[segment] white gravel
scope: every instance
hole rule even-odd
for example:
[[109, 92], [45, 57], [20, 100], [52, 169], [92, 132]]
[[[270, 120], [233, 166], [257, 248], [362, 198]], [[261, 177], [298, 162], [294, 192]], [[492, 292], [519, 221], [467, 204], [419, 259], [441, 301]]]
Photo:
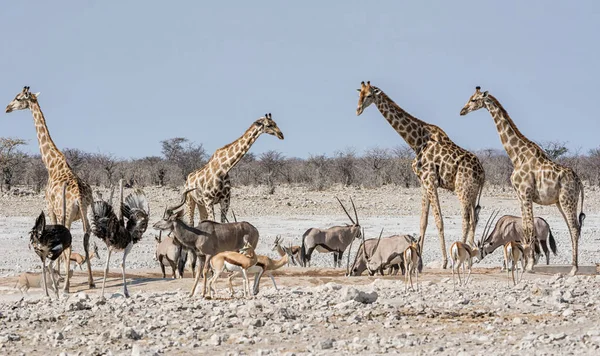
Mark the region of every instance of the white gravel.
[[[206, 353], [223, 354], [378, 354], [391, 353], [430, 354], [534, 353], [545, 354], [597, 354], [600, 343], [600, 281], [595, 275], [568, 277], [560, 275], [528, 274], [516, 288], [507, 287], [506, 275], [490, 268], [500, 266], [501, 253], [486, 257], [468, 288], [454, 291], [450, 272], [427, 267], [422, 276], [421, 291], [405, 294], [402, 277], [342, 277], [339, 270], [312, 268], [308, 274], [305, 269], [287, 267], [277, 279], [280, 291], [276, 292], [269, 280], [263, 280], [260, 294], [251, 300], [237, 299], [204, 300], [200, 297], [187, 298], [191, 280], [166, 281], [149, 274], [159, 272], [158, 264], [154, 259], [154, 231], [149, 231], [128, 257], [127, 269], [149, 278], [130, 278], [130, 299], [121, 298], [119, 285], [114, 283], [106, 300], [99, 298], [98, 289], [88, 291], [84, 286], [84, 272], [77, 272], [72, 289], [85, 290], [57, 300], [42, 298], [39, 289], [23, 299], [12, 287], [19, 272], [39, 270], [39, 259], [27, 247], [29, 230], [44, 205], [42, 195], [0, 196], [0, 326], [0, 354], [93, 354], [134, 355]], [[356, 204], [360, 220], [368, 235], [375, 237], [383, 226], [385, 236], [400, 233], [418, 233], [420, 206], [420, 190], [389, 187], [373, 190], [338, 188], [323, 192], [313, 192], [297, 187], [279, 187], [273, 195], [266, 195], [262, 187], [234, 188], [232, 206], [239, 220], [247, 220], [257, 227], [261, 235], [258, 252], [274, 256], [270, 249], [275, 236], [280, 234], [287, 240], [299, 245], [301, 234], [310, 227], [325, 227], [348, 222], [335, 199], [336, 195], [346, 202], [351, 194]], [[587, 187], [585, 209], [587, 215], [580, 244], [580, 264], [591, 266], [600, 261], [598, 234], [600, 219], [598, 192]], [[551, 257], [551, 264], [571, 264], [571, 245], [566, 225], [556, 208], [535, 206], [534, 213], [547, 219], [557, 240], [559, 255]], [[483, 222], [494, 208], [502, 213], [519, 214], [519, 207], [510, 187], [504, 190], [487, 187], [481, 199]], [[446, 246], [461, 238], [460, 210], [456, 198], [451, 193], [441, 192], [441, 204], [445, 218]], [[165, 205], [179, 200], [178, 191], [165, 188], [147, 188], [154, 221], [160, 218]], [[424, 254], [424, 264], [432, 268], [439, 264], [441, 257], [434, 220], [431, 215]], [[334, 261], [331, 255], [315, 253], [312, 266], [331, 267]], [[74, 250], [81, 253], [82, 224], [76, 223], [72, 228], [75, 237]], [[119, 272], [120, 253], [113, 256], [111, 272]], [[94, 271], [99, 272], [104, 261], [93, 260]], [[225, 296], [223, 278], [218, 286], [221, 296]]]

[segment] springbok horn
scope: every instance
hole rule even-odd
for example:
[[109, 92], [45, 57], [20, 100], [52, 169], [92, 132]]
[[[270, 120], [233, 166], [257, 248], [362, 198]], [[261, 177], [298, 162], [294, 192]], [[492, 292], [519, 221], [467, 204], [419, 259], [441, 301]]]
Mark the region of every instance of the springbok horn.
[[359, 221], [355, 205], [353, 202], [352, 197], [350, 197], [350, 198], [352, 205], [355, 215], [356, 221], [356, 225], [360, 225], [359, 222]]
[[352, 223], [353, 225], [357, 225], [351, 217], [350, 215], [338, 197], [336, 197], [336, 198], [340, 204], [346, 214]]

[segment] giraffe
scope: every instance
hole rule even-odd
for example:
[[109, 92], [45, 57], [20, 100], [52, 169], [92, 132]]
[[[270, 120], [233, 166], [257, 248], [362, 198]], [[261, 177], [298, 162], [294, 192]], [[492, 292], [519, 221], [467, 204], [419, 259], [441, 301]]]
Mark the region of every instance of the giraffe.
[[[89, 259], [89, 223], [87, 219], [87, 209], [92, 202], [92, 191], [89, 185], [78, 177], [72, 170], [63, 154], [56, 146], [50, 136], [43, 113], [38, 102], [39, 93], [31, 93], [27, 85], [6, 107], [6, 114], [18, 110], [30, 109], [32, 113], [39, 143], [41, 156], [48, 172], [48, 180], [45, 192], [45, 198], [50, 219], [52, 225], [62, 220], [63, 188], [66, 183], [66, 192], [65, 196], [67, 201], [66, 208], [65, 226], [70, 230], [71, 223], [82, 218], [84, 234], [84, 249], [87, 262], [88, 274], [88, 284], [91, 289], [95, 287], [92, 275], [91, 266]], [[64, 253], [66, 278], [63, 292], [68, 293], [70, 285], [69, 272], [71, 248], [67, 248]]]
[[442, 129], [435, 125], [427, 123], [414, 117], [402, 109], [388, 96], [380, 89], [368, 83], [361, 82], [358, 105], [356, 113], [359, 117], [367, 107], [374, 103], [382, 115], [414, 151], [416, 156], [412, 163], [412, 169], [419, 179], [422, 187], [422, 196], [419, 245], [422, 252], [428, 221], [430, 206], [434, 207], [433, 212], [438, 231], [443, 260], [443, 269], [447, 267], [448, 260], [446, 251], [443, 220], [437, 190], [440, 187], [455, 193], [460, 201], [462, 212], [462, 241], [466, 242], [467, 238], [472, 246], [475, 246], [474, 237], [480, 209], [479, 202], [485, 180], [485, 172], [478, 158], [472, 153], [460, 147], [453, 142]]
[[243, 135], [233, 142], [218, 149], [204, 166], [188, 175], [184, 189], [187, 190], [197, 188], [193, 192], [189, 193], [187, 199], [187, 213], [190, 226], [194, 225], [193, 219], [196, 205], [199, 208], [200, 220], [211, 219], [215, 220], [213, 205], [220, 203], [221, 211], [221, 223], [227, 220], [226, 215], [229, 208], [231, 187], [230, 182], [229, 171], [239, 162], [262, 133], [273, 135], [283, 141], [284, 136], [269, 113], [254, 122]]
[[[533, 202], [542, 205], [556, 205], [568, 226], [572, 242], [572, 268], [569, 274], [576, 275], [578, 268], [578, 243], [585, 214], [583, 213], [584, 193], [582, 182], [572, 169], [553, 162], [540, 147], [522, 134], [498, 100], [486, 91], [482, 92], [478, 85], [475, 92], [460, 112], [462, 116], [485, 107], [493, 118], [502, 143], [513, 165], [514, 169], [511, 175], [511, 182], [521, 203], [521, 207], [524, 242], [531, 244], [534, 240], [535, 233], [533, 219]], [[533, 267], [533, 248], [529, 255], [527, 268], [530, 272]], [[581, 196], [581, 212], [577, 217], [577, 204]]]

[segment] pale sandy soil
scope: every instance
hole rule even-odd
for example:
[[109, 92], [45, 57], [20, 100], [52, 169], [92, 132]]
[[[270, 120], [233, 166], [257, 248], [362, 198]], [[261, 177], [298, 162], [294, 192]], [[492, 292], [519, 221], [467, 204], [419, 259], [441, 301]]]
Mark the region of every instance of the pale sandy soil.
[[[555, 273], [569, 271], [565, 268], [546, 269], [542, 267], [534, 274], [527, 274], [519, 286], [508, 289], [506, 275], [499, 272], [501, 251], [485, 259], [474, 272], [473, 283], [464, 291], [453, 291], [450, 271], [438, 269], [441, 256], [434, 219], [430, 217], [424, 256], [425, 270], [422, 276], [421, 293], [405, 293], [401, 277], [344, 277], [342, 269], [332, 270], [332, 256], [316, 253], [313, 258], [313, 268], [288, 267], [275, 274], [281, 292], [276, 292], [269, 279], [263, 279], [260, 294], [248, 302], [239, 298], [207, 301], [198, 296], [190, 300], [186, 295], [192, 284], [192, 279], [168, 280], [160, 279], [158, 263], [154, 259], [154, 231], [149, 230], [142, 241], [132, 249], [127, 261], [130, 301], [119, 298], [122, 287], [119, 266], [121, 254], [113, 255], [107, 296], [113, 296], [104, 303], [98, 298], [99, 288], [88, 290], [84, 271], [76, 271], [70, 298], [49, 301], [42, 298], [39, 289], [34, 290], [20, 303], [21, 294], [12, 288], [20, 271], [39, 271], [39, 259], [27, 247], [29, 230], [44, 204], [42, 195], [0, 197], [0, 332], [0, 353], [57, 354], [61, 352], [87, 354], [132, 354], [132, 347], [141, 354], [181, 354], [190, 352], [233, 353], [336, 353], [369, 354], [407, 352], [411, 353], [472, 354], [510, 352], [566, 353], [593, 354], [600, 345], [599, 281], [595, 275], [599, 255], [600, 208], [597, 191], [587, 186], [584, 212], [587, 216], [580, 243], [580, 260], [583, 276], [562, 278]], [[298, 187], [280, 187], [270, 196], [263, 187], [240, 187], [233, 190], [232, 207], [238, 219], [252, 222], [260, 232], [259, 253], [276, 256], [269, 250], [277, 234], [298, 245], [302, 234], [308, 227], [323, 227], [346, 223], [347, 219], [334, 198], [339, 197], [350, 207], [348, 197], [352, 196], [368, 237], [375, 237], [383, 227], [385, 235], [400, 233], [418, 233], [420, 210], [420, 190], [389, 187], [373, 190], [341, 187], [319, 193]], [[551, 257], [551, 264], [566, 265], [571, 261], [571, 245], [566, 225], [556, 208], [534, 206], [534, 213], [547, 219], [557, 240], [559, 254]], [[519, 214], [519, 207], [511, 189], [485, 188], [481, 203], [483, 207], [478, 233], [492, 210], [499, 209], [501, 214]], [[442, 211], [445, 217], [446, 247], [461, 237], [460, 207], [452, 193], [440, 192]], [[160, 218], [165, 206], [179, 200], [179, 191], [165, 188], [147, 188], [153, 222]], [[379, 294], [371, 305], [347, 300], [350, 293], [346, 286]], [[81, 252], [81, 223], [73, 224], [74, 251]], [[97, 287], [102, 283], [101, 272], [103, 261], [93, 260]], [[226, 296], [223, 279], [218, 287], [222, 297]], [[249, 320], [261, 319], [257, 326]], [[107, 253], [101, 244], [102, 258]]]

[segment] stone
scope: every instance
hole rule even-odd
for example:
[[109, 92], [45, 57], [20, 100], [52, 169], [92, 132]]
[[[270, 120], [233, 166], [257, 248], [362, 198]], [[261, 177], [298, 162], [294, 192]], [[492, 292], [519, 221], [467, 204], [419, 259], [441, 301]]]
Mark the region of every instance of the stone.
[[353, 287], [346, 287], [341, 290], [341, 301], [343, 302], [351, 300], [366, 304], [374, 303], [378, 297], [378, 293], [374, 291], [370, 292], [361, 291]]
[[334, 340], [332, 339], [327, 339], [322, 341], [317, 344], [317, 349], [324, 350], [332, 349], [333, 347]]

